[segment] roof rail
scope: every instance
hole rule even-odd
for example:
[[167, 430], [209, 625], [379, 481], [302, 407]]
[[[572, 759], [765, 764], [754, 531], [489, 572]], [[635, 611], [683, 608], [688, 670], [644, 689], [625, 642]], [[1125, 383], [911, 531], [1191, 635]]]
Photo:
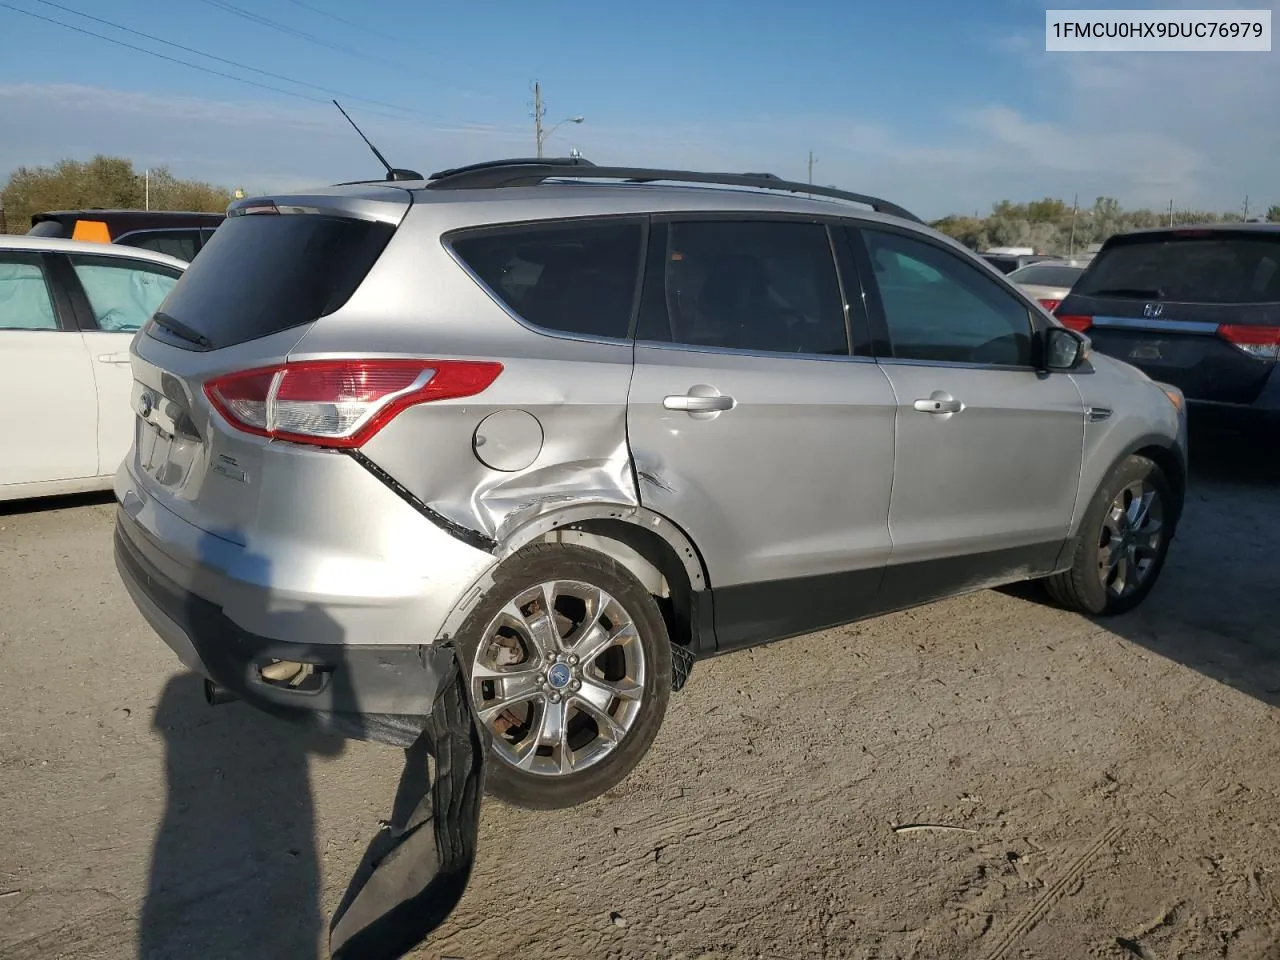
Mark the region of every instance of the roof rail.
[[900, 206], [876, 197], [842, 190], [786, 180], [769, 173], [714, 173], [661, 169], [597, 166], [582, 158], [497, 160], [436, 172], [427, 182], [427, 189], [480, 189], [538, 185], [550, 179], [605, 179], [636, 183], [649, 183], [663, 181], [758, 188], [843, 200], [871, 207], [874, 211], [918, 223], [924, 222]]
[[503, 159], [476, 163], [436, 172], [426, 179], [431, 181], [473, 172], [507, 167], [515, 165], [523, 166], [529, 165], [580, 166], [595, 167], [591, 161], [581, 157], [565, 157], [567, 158], [513, 159]]

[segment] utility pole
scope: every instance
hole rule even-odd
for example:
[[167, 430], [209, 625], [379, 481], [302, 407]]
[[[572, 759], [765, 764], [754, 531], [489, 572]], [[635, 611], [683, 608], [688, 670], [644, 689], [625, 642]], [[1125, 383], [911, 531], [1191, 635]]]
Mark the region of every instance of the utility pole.
[[543, 124], [543, 118], [545, 114], [545, 107], [543, 103], [540, 81], [534, 81], [534, 99], [533, 116], [535, 121], [536, 155], [539, 159], [543, 157], [543, 141], [544, 137]]
[[1174, 221], [1174, 202], [1172, 197], [1169, 202], [1169, 221], [1168, 225], [1172, 228]]
[[809, 151], [808, 158], [808, 182], [811, 186], [813, 183], [813, 170], [816, 159], [812, 151]]
[[1243, 209], [1243, 218], [1246, 222], [1248, 220], [1249, 210], [1249, 198], [1246, 193], [1244, 200]]
[[1073, 205], [1069, 244], [1069, 257], [1074, 257], [1074, 240], [1076, 228], [1076, 223], [1078, 208], [1078, 193], [1073, 196]]
[[145, 208], [148, 212], [150, 209], [149, 196], [150, 196], [149, 187], [149, 168], [145, 170], [144, 179], [144, 198]]

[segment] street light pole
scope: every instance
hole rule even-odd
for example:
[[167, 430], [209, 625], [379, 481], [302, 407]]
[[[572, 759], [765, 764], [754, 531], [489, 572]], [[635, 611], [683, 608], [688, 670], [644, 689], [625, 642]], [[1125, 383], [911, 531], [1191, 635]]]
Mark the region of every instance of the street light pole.
[[543, 156], [543, 147], [544, 135], [542, 122], [545, 110], [542, 100], [542, 95], [540, 81], [535, 81], [534, 88], [535, 99], [534, 106], [535, 131], [537, 156], [540, 160]]
[[545, 105], [543, 101], [540, 81], [534, 81], [534, 100], [533, 115], [535, 122], [536, 155], [540, 160], [544, 155], [544, 143], [560, 126], [566, 123], [582, 124], [586, 118], [581, 115], [568, 117], [558, 122], [549, 130], [544, 129], [543, 121], [545, 114]]

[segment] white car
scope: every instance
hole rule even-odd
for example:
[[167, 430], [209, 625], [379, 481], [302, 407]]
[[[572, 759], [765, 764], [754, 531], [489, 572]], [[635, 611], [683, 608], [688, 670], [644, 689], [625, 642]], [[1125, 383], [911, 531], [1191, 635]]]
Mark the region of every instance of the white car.
[[37, 237], [0, 235], [0, 501], [107, 489], [131, 445], [135, 416], [131, 408], [132, 376], [128, 349], [136, 331], [146, 322], [178, 280], [187, 264], [177, 258], [134, 247]]

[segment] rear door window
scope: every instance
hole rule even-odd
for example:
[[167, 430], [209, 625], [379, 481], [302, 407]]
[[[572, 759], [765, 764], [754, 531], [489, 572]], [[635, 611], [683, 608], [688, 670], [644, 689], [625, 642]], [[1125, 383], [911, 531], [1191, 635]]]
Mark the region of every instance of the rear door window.
[[458, 236], [451, 241], [452, 248], [478, 279], [512, 312], [531, 325], [554, 332], [618, 339], [627, 338], [637, 293], [643, 252], [643, 223], [637, 220], [533, 224], [484, 230], [474, 234]]
[[1280, 232], [1269, 236], [1216, 235], [1207, 231], [1199, 235], [1179, 236], [1163, 234], [1117, 241], [1098, 256], [1072, 292], [1087, 296], [1179, 301], [1223, 305], [1280, 301]]
[[70, 260], [88, 300], [97, 329], [107, 332], [135, 332], [148, 320], [178, 282], [179, 274], [172, 269], [142, 261], [119, 258], [104, 258], [73, 255]]
[[221, 349], [308, 323], [339, 309], [352, 295], [381, 254], [396, 229], [391, 224], [314, 214], [252, 214], [230, 217], [221, 224], [174, 289], [165, 306], [165, 314], [177, 322], [174, 326], [204, 339], [205, 349]]
[[165, 254], [190, 262], [199, 250], [200, 234], [196, 229], [187, 230], [167, 229], [152, 231], [138, 231], [119, 238], [116, 243], [146, 249]]
[[670, 223], [665, 260], [666, 327], [642, 330], [641, 338], [702, 347], [800, 355], [849, 355], [849, 344], [839, 283], [827, 229], [823, 224], [810, 222], [726, 220]]
[[39, 256], [0, 252], [0, 330], [55, 330], [59, 329], [49, 284]]

